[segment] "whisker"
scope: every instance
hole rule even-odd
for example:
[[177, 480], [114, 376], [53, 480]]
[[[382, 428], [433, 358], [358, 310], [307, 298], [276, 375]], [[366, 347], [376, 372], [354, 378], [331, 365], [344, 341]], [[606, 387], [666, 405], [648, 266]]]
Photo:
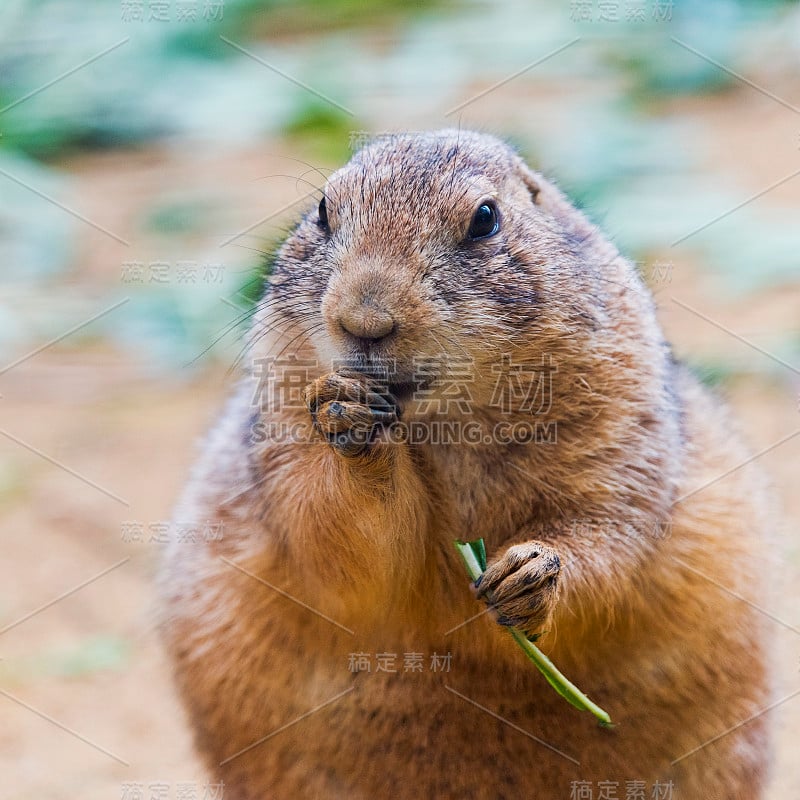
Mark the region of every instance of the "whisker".
[[309, 338], [311, 334], [323, 329], [324, 329], [326, 322], [323, 320], [306, 329], [296, 336], [279, 352], [275, 358], [279, 359], [287, 349], [293, 345], [297, 339], [302, 339], [304, 340]]

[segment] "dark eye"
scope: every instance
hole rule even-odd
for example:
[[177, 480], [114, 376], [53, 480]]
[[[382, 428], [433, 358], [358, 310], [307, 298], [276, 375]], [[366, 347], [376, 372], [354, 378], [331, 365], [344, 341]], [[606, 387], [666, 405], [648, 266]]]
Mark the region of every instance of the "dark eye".
[[319, 204], [318, 211], [318, 218], [317, 225], [324, 230], [328, 230], [328, 217], [327, 212], [326, 201], [324, 197], [323, 197]]
[[488, 201], [481, 204], [476, 210], [470, 225], [468, 233], [468, 237], [473, 240], [487, 238], [498, 232], [499, 228], [499, 223], [496, 205], [492, 201]]

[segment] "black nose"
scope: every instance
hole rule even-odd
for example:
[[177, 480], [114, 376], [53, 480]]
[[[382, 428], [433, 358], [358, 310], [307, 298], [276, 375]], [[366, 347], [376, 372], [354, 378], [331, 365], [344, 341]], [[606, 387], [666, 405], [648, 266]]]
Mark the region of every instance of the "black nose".
[[369, 305], [358, 305], [346, 309], [339, 315], [339, 322], [343, 330], [354, 337], [371, 342], [376, 342], [390, 335], [395, 329], [395, 320], [389, 312]]

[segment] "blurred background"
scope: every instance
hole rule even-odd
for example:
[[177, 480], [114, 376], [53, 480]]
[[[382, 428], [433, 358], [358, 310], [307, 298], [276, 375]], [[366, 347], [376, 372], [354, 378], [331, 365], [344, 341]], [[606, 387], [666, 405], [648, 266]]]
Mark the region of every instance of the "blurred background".
[[[264, 257], [314, 197], [325, 176], [371, 134], [449, 126], [474, 127], [504, 135], [586, 209], [636, 262], [656, 295], [661, 320], [678, 354], [735, 407], [743, 434], [768, 473], [785, 520], [776, 537], [781, 567], [763, 607], [776, 629], [777, 701], [800, 689], [800, 494], [796, 490], [800, 419], [800, 9], [795, 3], [717, 0], [699, 3], [639, 0], [522, 3], [276, 0], [4, 0], [0, 14], [0, 709], [0, 795], [4, 798], [212, 798], [197, 760], [154, 633], [153, 573], [165, 540], [187, 535], [169, 524], [170, 509], [192, 460], [196, 440], [212, 421], [235, 375], [244, 317], [261, 289]], [[800, 695], [769, 710], [777, 730], [772, 798], [796, 797], [800, 780]]]

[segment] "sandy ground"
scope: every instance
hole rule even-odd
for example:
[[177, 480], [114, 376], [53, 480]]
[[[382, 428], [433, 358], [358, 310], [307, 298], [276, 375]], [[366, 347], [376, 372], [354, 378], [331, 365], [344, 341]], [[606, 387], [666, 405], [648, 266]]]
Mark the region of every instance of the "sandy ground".
[[[2, 512], [0, 580], [0, 703], [4, 723], [0, 728], [0, 797], [18, 800], [134, 798], [140, 786], [148, 799], [159, 785], [160, 797], [203, 797], [205, 784], [153, 630], [154, 604], [152, 581], [160, 546], [150, 540], [150, 525], [165, 521], [191, 462], [194, 443], [211, 421], [231, 382], [225, 368], [237, 351], [229, 344], [221, 361], [170, 380], [153, 376], [147, 364], [102, 342], [74, 349], [68, 341], [43, 351], [1, 376], [0, 470], [11, 478], [0, 502]], [[259, 175], [290, 171], [278, 145], [257, 152], [223, 153], [199, 163], [189, 155], [157, 150], [81, 157], [65, 165], [78, 178], [83, 212], [128, 237], [141, 213], [167, 182], [191, 192], [211, 190], [220, 175], [232, 210], [213, 235], [231, 233], [274, 211], [298, 195], [293, 181], [253, 181]], [[688, 260], [676, 262], [670, 282], [657, 286], [661, 318], [679, 354], [726, 358], [770, 366], [770, 358], [673, 301], [673, 297], [762, 348], [780, 331], [800, 335], [800, 282], [731, 300]], [[800, 443], [798, 435], [760, 456], [786, 520], [778, 536], [782, 569], [765, 607], [774, 617], [778, 700], [800, 688], [800, 495], [795, 489]], [[800, 372], [776, 365], [776, 373], [738, 378], [724, 390], [755, 453], [800, 430]], [[775, 777], [769, 800], [797, 796], [800, 774], [796, 751], [800, 736], [800, 699], [798, 695], [769, 712], [777, 731]], [[115, 298], [121, 262], [128, 256], [120, 244], [87, 230], [76, 271], [66, 279]], [[710, 176], [720, 169], [742, 181], [743, 197], [786, 173], [784, 158], [774, 155], [709, 165]], [[736, 98], [705, 105], [690, 103], [683, 109], [728, 132]], [[763, 201], [796, 208], [800, 203], [797, 185]], [[145, 261], [160, 245], [139, 236], [137, 256]], [[125, 202], [109, 204], [106, 196], [122, 182], [128, 189]], [[135, 521], [143, 526], [143, 541], [125, 541]], [[242, 249], [237, 257], [243, 266], [253, 255]], [[774, 120], [776, 140], [786, 118]]]

